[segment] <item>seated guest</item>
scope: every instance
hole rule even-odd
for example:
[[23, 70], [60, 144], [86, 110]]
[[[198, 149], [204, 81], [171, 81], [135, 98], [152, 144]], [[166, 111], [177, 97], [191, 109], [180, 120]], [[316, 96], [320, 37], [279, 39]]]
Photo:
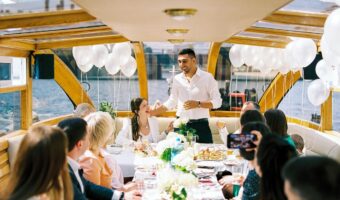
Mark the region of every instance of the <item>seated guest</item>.
[[[260, 199], [260, 178], [256, 172], [254, 167], [255, 167], [254, 161], [255, 155], [255, 150], [240, 149], [240, 156], [249, 161], [249, 167], [250, 169], [246, 178], [244, 182], [243, 183], [243, 189], [242, 200], [253, 200]], [[242, 129], [242, 132], [246, 132], [255, 134], [257, 137], [257, 143], [255, 144], [259, 144], [263, 136], [265, 136], [271, 134], [270, 130], [266, 124], [262, 122], [251, 122], [245, 124]]]
[[145, 99], [141, 98], [136, 98], [131, 100], [131, 110], [134, 116], [130, 119], [128, 118], [123, 121], [123, 126], [116, 139], [116, 144], [128, 145], [133, 144], [138, 141], [146, 140], [150, 143], [154, 143], [159, 141], [165, 138], [167, 133], [173, 129], [172, 123], [170, 123], [166, 130], [160, 134], [159, 129], [159, 125], [157, 119], [154, 117], [150, 117], [150, 109], [148, 103]]
[[261, 177], [260, 190], [261, 195], [261, 199], [270, 200], [283, 200], [287, 199], [284, 193], [284, 182], [281, 177], [281, 173], [284, 166], [289, 160], [297, 156], [296, 149], [285, 140], [281, 137], [274, 134], [269, 134], [262, 138], [258, 148], [254, 163], [257, 174]]
[[[252, 149], [240, 149], [240, 156], [249, 161], [249, 165], [250, 171], [249, 171], [247, 176], [243, 183], [243, 187], [242, 200], [253, 200], [260, 199], [260, 178], [257, 174], [254, 168], [255, 149], [251, 150]], [[251, 133], [256, 135], [257, 139], [256, 144], [258, 144], [262, 138], [262, 137], [271, 133], [269, 129], [265, 123], [263, 122], [257, 121], [259, 122], [250, 122], [245, 124], [242, 128], [242, 132]], [[229, 178], [225, 177], [219, 181], [222, 185], [225, 182], [224, 179], [227, 180]], [[229, 194], [231, 194], [233, 190], [233, 186], [225, 187], [224, 185], [224, 188], [230, 188]]]
[[[240, 120], [241, 118], [245, 112], [249, 110], [253, 110], [260, 111], [260, 107], [256, 102], [250, 101], [248, 101], [243, 104], [243, 105], [240, 112]], [[217, 125], [220, 135], [221, 139], [224, 143], [226, 146], [226, 140], [227, 136], [229, 133], [228, 128], [227, 130], [226, 124], [220, 121], [215, 125]], [[240, 131], [240, 129], [239, 129], [235, 131], [235, 133], [239, 133]], [[254, 121], [258, 121], [256, 120], [251, 120]], [[242, 122], [241, 125], [242, 127]]]
[[291, 137], [295, 145], [297, 151], [300, 156], [304, 155], [304, 141], [302, 137], [300, 135], [296, 134], [292, 134]]
[[18, 150], [17, 155], [7, 188], [7, 194], [4, 199], [14, 200], [23, 199], [28, 199], [32, 200], [37, 199], [72, 199], [73, 194], [71, 187], [71, 182], [66, 163], [66, 158], [68, 141], [66, 136], [61, 129], [53, 127], [38, 126], [30, 129], [24, 137]]
[[285, 115], [284, 112], [278, 109], [268, 109], [264, 114], [267, 124], [271, 130], [273, 134], [276, 134], [284, 138], [290, 144], [294, 147], [295, 147], [295, 145], [292, 139], [288, 134], [287, 132], [288, 128], [287, 120]]
[[88, 180], [96, 184], [109, 188], [122, 188], [124, 183], [122, 172], [116, 161], [111, 156], [106, 153], [104, 149], [108, 139], [113, 133], [114, 129], [112, 117], [108, 113], [104, 112], [96, 112], [90, 114], [84, 118], [87, 122], [88, 126], [90, 145], [89, 150], [87, 150], [83, 156], [82, 155], [79, 162], [81, 167], [84, 171], [84, 177]]
[[340, 164], [336, 161], [332, 159], [327, 157], [315, 156], [307, 156], [293, 159], [287, 163], [283, 169], [282, 175], [285, 181], [285, 193], [289, 200], [318, 200], [322, 199], [333, 200], [340, 200]]
[[78, 117], [83, 118], [89, 114], [95, 112], [96, 112], [96, 110], [93, 106], [88, 103], [80, 103], [80, 105], [79, 103], [73, 113], [74, 115], [74, 117]]
[[[256, 121], [265, 123], [265, 119], [261, 112], [257, 110], [248, 110], [244, 112], [240, 118], [241, 130], [246, 123], [251, 122], [256, 122]], [[219, 133], [222, 140], [225, 145], [227, 144], [227, 135], [229, 134], [226, 128], [227, 127], [220, 129], [219, 128]], [[238, 130], [234, 132], [240, 133], [242, 131]]]
[[74, 199], [80, 200], [93, 199], [110, 200], [117, 199], [141, 199], [141, 195], [138, 191], [122, 192], [106, 188], [93, 183], [87, 180], [83, 176], [83, 172], [80, 168], [80, 166], [77, 161], [84, 153], [89, 147], [89, 136], [87, 128], [87, 122], [81, 118], [70, 118], [62, 121], [58, 124], [58, 127], [62, 128], [66, 134], [68, 138], [69, 142], [68, 149], [68, 154], [67, 158], [69, 167], [69, 173], [72, 181], [73, 187]]

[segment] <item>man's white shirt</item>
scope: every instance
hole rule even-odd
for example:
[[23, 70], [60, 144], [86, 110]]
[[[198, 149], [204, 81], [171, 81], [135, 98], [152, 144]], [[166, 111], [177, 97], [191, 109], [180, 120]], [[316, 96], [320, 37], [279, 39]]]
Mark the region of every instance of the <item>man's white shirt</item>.
[[177, 105], [177, 110], [176, 115], [182, 118], [194, 119], [209, 118], [210, 116], [208, 108], [197, 108], [185, 110], [183, 106], [186, 101], [190, 100], [201, 101], [210, 101], [215, 109], [221, 107], [222, 101], [218, 87], [218, 83], [210, 73], [203, 71], [198, 68], [196, 72], [189, 82], [183, 72], [175, 76], [173, 82], [171, 93], [170, 97], [163, 105], [169, 109], [174, 109]]

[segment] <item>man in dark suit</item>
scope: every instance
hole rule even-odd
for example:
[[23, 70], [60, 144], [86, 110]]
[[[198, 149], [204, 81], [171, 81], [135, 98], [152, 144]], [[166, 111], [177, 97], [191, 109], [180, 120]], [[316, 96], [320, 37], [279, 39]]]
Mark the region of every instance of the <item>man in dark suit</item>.
[[67, 158], [68, 162], [70, 176], [73, 184], [74, 196], [75, 200], [99, 199], [104, 200], [134, 199], [141, 199], [141, 194], [137, 191], [131, 191], [126, 193], [115, 190], [111, 190], [107, 188], [97, 185], [85, 179], [79, 165], [77, 161], [82, 154], [89, 148], [89, 135], [87, 129], [87, 122], [81, 118], [71, 118], [61, 121], [57, 126], [64, 130], [68, 138], [69, 142], [68, 150], [69, 150]]

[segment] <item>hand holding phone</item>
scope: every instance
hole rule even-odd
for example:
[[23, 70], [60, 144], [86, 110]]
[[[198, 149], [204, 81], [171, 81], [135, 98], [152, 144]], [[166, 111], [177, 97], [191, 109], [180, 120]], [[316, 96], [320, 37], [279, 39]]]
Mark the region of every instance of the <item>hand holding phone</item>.
[[257, 136], [255, 134], [249, 133], [241, 133], [239, 134], [229, 134], [227, 137], [227, 147], [230, 148], [235, 149], [239, 149], [243, 148], [244, 149], [251, 148], [255, 148], [256, 146], [253, 142], [257, 140]]

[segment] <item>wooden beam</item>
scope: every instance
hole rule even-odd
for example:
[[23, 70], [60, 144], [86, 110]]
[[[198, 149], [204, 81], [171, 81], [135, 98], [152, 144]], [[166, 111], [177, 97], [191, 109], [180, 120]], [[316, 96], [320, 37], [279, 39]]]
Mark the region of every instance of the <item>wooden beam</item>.
[[32, 125], [33, 126], [42, 126], [40, 125], [51, 126], [56, 125], [61, 121], [63, 120], [74, 116], [73, 114], [68, 114], [66, 115], [59, 116], [57, 117], [51, 118], [37, 122]]
[[228, 43], [239, 44], [249, 45], [258, 46], [270, 47], [277, 48], [285, 48], [285, 47], [289, 42], [290, 41], [272, 40], [274, 39], [261, 38], [242, 36], [232, 36], [232, 37], [224, 41], [224, 42]]
[[328, 14], [320, 13], [307, 13], [303, 12], [283, 11], [277, 11], [272, 14], [264, 18], [262, 21], [265, 21], [275, 23], [279, 23], [293, 25], [302, 25], [306, 26], [323, 27], [327, 17], [328, 17]]
[[81, 28], [65, 29], [61, 30], [43, 31], [39, 32], [27, 33], [9, 34], [0, 36], [0, 38], [5, 38], [26, 39], [42, 39], [60, 37], [65, 37], [77, 35], [91, 34], [98, 33], [112, 33], [112, 29], [104, 25], [100, 26]]
[[223, 43], [216, 42], [212, 42], [210, 46], [210, 49], [208, 54], [207, 71], [213, 75], [214, 76], [215, 76], [216, 68], [217, 61], [219, 56], [220, 48], [222, 44]]
[[293, 123], [303, 126], [314, 129], [315, 130], [321, 131], [321, 126], [315, 123], [305, 120], [300, 119], [293, 117], [287, 116], [287, 122], [292, 123]]
[[25, 85], [22, 85], [18, 86], [14, 86], [4, 87], [0, 87], [0, 94], [3, 93], [8, 93], [12, 92], [21, 91], [26, 89], [26, 86]]
[[26, 51], [20, 50], [9, 48], [1, 47], [0, 45], [0, 56], [4, 56], [17, 57], [28, 57], [30, 53], [30, 51]]
[[261, 112], [265, 112], [267, 110], [272, 108], [276, 108], [286, 94], [301, 76], [300, 71], [294, 73], [291, 71], [286, 74], [287, 75], [282, 75], [281, 73], [276, 76], [262, 96], [259, 102], [259, 104], [261, 108]]
[[146, 66], [144, 50], [143, 43], [141, 42], [133, 42], [133, 47], [136, 58], [137, 64], [138, 77], [139, 81], [139, 86], [140, 96], [144, 98], [148, 99], [148, 85], [147, 70], [147, 66]]
[[0, 47], [10, 48], [13, 49], [20, 50], [31, 51], [35, 50], [35, 45], [33, 44], [21, 42], [16, 41], [9, 39], [1, 39], [0, 37]]
[[33, 56], [32, 55], [30, 60], [28, 56], [27, 58], [26, 65], [26, 86], [25, 90], [22, 90], [21, 93], [21, 99], [20, 97], [21, 104], [20, 102], [21, 107], [20, 112], [21, 110], [21, 129], [28, 129], [32, 123], [32, 77], [30, 77], [30, 72], [31, 72], [30, 68], [31, 66], [34, 62]]
[[328, 130], [327, 131], [333, 130], [332, 129], [333, 117], [332, 108], [333, 110], [332, 103], [332, 99], [333, 101], [332, 95], [333, 97], [333, 91], [330, 91], [329, 97], [327, 99], [321, 106], [321, 127], [322, 131]]
[[[55, 65], [54, 70], [55, 78], [54, 78], [57, 83], [71, 100], [75, 105], [77, 105], [81, 103], [88, 103], [94, 107], [95, 107], [90, 97], [84, 89], [76, 77], [72, 72], [66, 65], [58, 56], [54, 54], [54, 63]], [[48, 53], [53, 53], [53, 52], [49, 50]]]
[[82, 10], [68, 10], [66, 11], [60, 11], [50, 12], [27, 14], [13, 15], [5, 16], [1, 16], [0, 21], [0, 29], [19, 28], [29, 28], [45, 26], [52, 26], [69, 24], [73, 24], [83, 22], [93, 21], [97, 19], [86, 12]]
[[322, 34], [313, 33], [296, 31], [292, 31], [275, 29], [270, 28], [256, 27], [252, 26], [252, 27], [246, 29], [245, 32], [251, 32], [256, 33], [273, 35], [284, 36], [298, 37], [314, 39], [315, 40], [320, 40], [322, 35]]
[[37, 47], [35, 47], [39, 50], [46, 49], [65, 48], [69, 48], [75, 46], [79, 46], [92, 45], [99, 44], [116, 43], [129, 41], [126, 38], [120, 35], [109, 35], [107, 36], [102, 36], [90, 37], [78, 38], [61, 40], [46, 42], [37, 43]]

